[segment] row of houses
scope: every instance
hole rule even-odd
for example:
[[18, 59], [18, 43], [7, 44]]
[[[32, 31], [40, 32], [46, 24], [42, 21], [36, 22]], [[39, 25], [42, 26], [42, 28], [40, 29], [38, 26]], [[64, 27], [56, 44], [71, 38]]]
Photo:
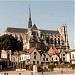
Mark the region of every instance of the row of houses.
[[0, 54], [1, 52], [0, 56], [1, 54], [0, 59], [0, 67], [1, 69], [7, 67], [7, 68], [11, 67], [15, 67], [17, 64], [17, 62], [21, 62], [24, 63], [24, 61], [26, 65], [35, 64], [51, 64], [49, 63], [59, 64], [63, 62], [68, 62], [74, 64], [75, 62], [75, 50], [65, 50], [61, 49], [57, 50], [55, 47], [51, 47], [48, 51], [49, 52], [43, 52], [43, 54], [41, 50], [37, 50], [34, 46], [33, 48], [28, 49], [30, 50], [24, 51], [17, 51], [13, 52], [10, 50], [1, 50]]

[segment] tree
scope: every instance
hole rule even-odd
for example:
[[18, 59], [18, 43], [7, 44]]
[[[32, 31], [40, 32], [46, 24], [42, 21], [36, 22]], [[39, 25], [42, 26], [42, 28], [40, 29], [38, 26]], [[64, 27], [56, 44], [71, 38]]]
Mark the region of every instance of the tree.
[[50, 64], [49, 66], [48, 64], [48, 67], [52, 72], [56, 66], [54, 64]]
[[38, 49], [42, 51], [43, 53], [45, 51], [46, 52], [50, 49], [43, 43], [39, 43]]
[[0, 48], [2, 49], [15, 51], [16, 50], [22, 50], [23, 48], [23, 43], [20, 41], [19, 41], [11, 35], [5, 34], [1, 36], [0, 37]]
[[72, 70], [74, 70], [75, 68], [75, 64], [71, 64]]

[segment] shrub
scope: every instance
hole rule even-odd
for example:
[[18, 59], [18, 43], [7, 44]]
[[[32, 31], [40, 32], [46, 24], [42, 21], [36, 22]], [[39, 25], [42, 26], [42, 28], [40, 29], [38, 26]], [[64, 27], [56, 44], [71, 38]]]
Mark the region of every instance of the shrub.
[[26, 64], [24, 60], [22, 63], [21, 61], [22, 67], [22, 69], [26, 69]]
[[49, 66], [48, 64], [48, 68], [52, 71], [54, 70], [55, 66], [54, 64], [50, 64]]
[[19, 64], [20, 65], [19, 61], [16, 66], [16, 69], [19, 69], [20, 68]]
[[75, 64], [71, 64], [72, 70], [74, 70], [75, 68]]
[[30, 66], [29, 70], [33, 71], [33, 65], [30, 65]]
[[43, 70], [41, 66], [38, 66], [37, 69], [38, 72], [42, 72], [42, 70]]
[[48, 71], [48, 68], [44, 67], [43, 71], [46, 72]]

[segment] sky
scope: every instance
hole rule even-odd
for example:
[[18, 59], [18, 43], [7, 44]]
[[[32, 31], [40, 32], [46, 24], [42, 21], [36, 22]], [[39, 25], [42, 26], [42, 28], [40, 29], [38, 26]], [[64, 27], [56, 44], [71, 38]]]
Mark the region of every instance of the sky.
[[27, 28], [28, 26], [29, 9], [29, 5], [30, 5], [31, 11], [32, 23], [35, 24], [37, 24], [35, 25], [39, 28], [37, 29], [53, 30], [57, 30], [61, 25], [66, 23], [67, 26], [68, 36], [70, 48], [73, 49], [75, 46], [74, 41], [75, 43], [74, 36], [75, 36], [74, 33], [75, 30], [73, 29], [75, 28], [74, 25], [74, 10], [75, 12], [74, 7], [75, 7], [74, 4], [75, 2], [72, 0], [9, 0], [11, 1], [7, 0], [0, 0], [0, 34], [4, 33], [7, 27], [22, 28]]

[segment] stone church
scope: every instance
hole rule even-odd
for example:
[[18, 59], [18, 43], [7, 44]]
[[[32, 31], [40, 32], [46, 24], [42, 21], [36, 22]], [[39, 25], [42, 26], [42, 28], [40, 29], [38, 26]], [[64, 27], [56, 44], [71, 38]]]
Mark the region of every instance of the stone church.
[[53, 46], [59, 49], [59, 48], [68, 49], [69, 49], [68, 35], [67, 30], [67, 25], [65, 24], [62, 25], [57, 31], [53, 30], [46, 30], [38, 29], [36, 25], [34, 25], [36, 24], [32, 25], [31, 10], [29, 7], [29, 15], [28, 28], [23, 28], [25, 29], [21, 28], [14, 28], [8, 27], [5, 32], [5, 34], [11, 34], [12, 35], [19, 40], [23, 42], [23, 49], [28, 49], [32, 47], [36, 47], [36, 49], [38, 45], [42, 40], [46, 46]]

